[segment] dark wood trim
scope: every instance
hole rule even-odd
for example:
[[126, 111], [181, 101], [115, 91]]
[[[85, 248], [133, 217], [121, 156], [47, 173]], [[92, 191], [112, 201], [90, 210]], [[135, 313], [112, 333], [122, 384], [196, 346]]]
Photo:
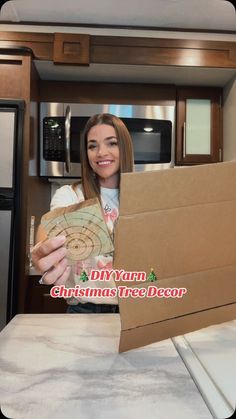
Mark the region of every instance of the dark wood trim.
[[236, 43], [232, 42], [193, 40], [147, 38], [91, 36], [91, 56], [90, 61], [94, 63], [104, 63], [136, 65], [163, 65], [184, 66], [207, 67], [227, 67], [232, 68], [236, 67]]
[[191, 39], [184, 39], [162, 38], [134, 37], [109, 36], [103, 36], [91, 35], [93, 45], [104, 45], [119, 46], [154, 47], [183, 48], [206, 49], [206, 48], [215, 50], [220, 49], [225, 49], [236, 47], [236, 42], [220, 41], [199, 40]]
[[90, 55], [90, 35], [82, 34], [75, 34], [55, 33], [54, 36], [53, 59], [54, 64], [62, 64], [85, 65], [89, 65]]
[[[101, 63], [137, 65], [157, 65], [180, 66], [187, 66], [221, 68], [236, 68], [236, 42], [214, 41], [195, 40], [134, 37], [106, 36], [98, 36], [90, 35], [90, 63]], [[32, 49], [36, 59], [53, 61], [54, 34], [18, 32], [0, 32], [0, 46], [12, 48], [22, 46]], [[71, 36], [76, 34], [64, 34], [63, 37]], [[74, 53], [74, 59], [80, 59], [76, 58]], [[78, 34], [75, 36], [83, 36]], [[64, 61], [65, 65], [68, 62]]]
[[2, 31], [0, 34], [0, 46], [12, 48], [16, 47], [20, 47], [24, 46], [30, 48], [33, 52], [36, 59], [45, 60], [53, 60], [53, 50], [54, 34], [41, 33], [25, 32], [6, 32]]
[[[181, 32], [198, 33], [205, 34], [203, 33], [228, 34], [236, 34], [236, 31], [232, 30], [207, 29], [201, 28], [188, 28], [170, 27], [170, 28], [154, 26], [148, 26], [126, 25], [115, 25], [105, 24], [83, 23], [77, 23], [79, 24], [64, 22], [42, 22], [28, 21], [20, 22], [1, 21], [1, 24], [5, 24], [17, 26], [21, 25], [32, 26], [55, 26], [67, 28], [67, 27], [82, 28], [90, 28], [113, 29], [117, 30], [122, 29], [133, 31], [136, 30], [143, 31], [141, 30], [147, 31], [151, 31], [174, 32]], [[225, 1], [231, 1], [227, 0]]]
[[54, 35], [53, 33], [35, 32], [19, 32], [5, 31], [1, 31], [0, 34], [0, 40], [13, 41], [27, 41], [36, 42], [53, 43], [54, 39]]
[[33, 52], [30, 48], [23, 46], [16, 46], [13, 48], [7, 46], [5, 47], [1, 46], [0, 49], [0, 54], [17, 55], [15, 54], [22, 55], [31, 55], [34, 59]]
[[47, 102], [92, 103], [115, 103], [113, 102], [119, 103], [154, 104], [175, 104], [176, 96], [176, 87], [172, 85], [138, 84], [120, 83], [83, 82], [46, 81], [40, 81], [40, 102]]

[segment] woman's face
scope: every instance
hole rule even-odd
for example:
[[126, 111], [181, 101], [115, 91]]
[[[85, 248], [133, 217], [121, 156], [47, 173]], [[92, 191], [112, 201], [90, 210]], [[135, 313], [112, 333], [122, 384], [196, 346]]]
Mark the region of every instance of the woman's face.
[[100, 124], [92, 127], [89, 131], [87, 137], [87, 153], [90, 166], [97, 175], [101, 186], [111, 188], [117, 188], [119, 184], [120, 155], [119, 150], [118, 141], [114, 127], [106, 124]]

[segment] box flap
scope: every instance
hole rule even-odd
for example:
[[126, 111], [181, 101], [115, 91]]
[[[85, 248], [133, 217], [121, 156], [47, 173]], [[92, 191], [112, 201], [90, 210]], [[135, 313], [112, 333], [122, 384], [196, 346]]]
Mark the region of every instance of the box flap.
[[[235, 250], [236, 228], [236, 162], [227, 162], [193, 167], [169, 169], [161, 171], [124, 174], [121, 179], [120, 206], [120, 214], [115, 231], [115, 250], [114, 267], [126, 271], [144, 271], [148, 275], [153, 267], [158, 282], [151, 283], [136, 281], [117, 281], [117, 285], [124, 285], [128, 287], [186, 287], [188, 292], [181, 298], [135, 298], [131, 297], [119, 299], [122, 331], [160, 322], [160, 327], [165, 327], [164, 321], [211, 309], [236, 302], [236, 254]], [[145, 344], [146, 338], [140, 344]]]

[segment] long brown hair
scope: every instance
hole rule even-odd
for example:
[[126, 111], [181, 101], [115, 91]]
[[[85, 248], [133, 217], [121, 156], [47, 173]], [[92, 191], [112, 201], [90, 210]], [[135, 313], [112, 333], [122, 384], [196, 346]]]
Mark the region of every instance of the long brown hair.
[[117, 117], [111, 114], [104, 113], [102, 114], [97, 114], [91, 117], [87, 122], [84, 130], [84, 134], [80, 144], [80, 153], [81, 165], [82, 183], [83, 191], [85, 199], [88, 199], [96, 197], [100, 200], [100, 186], [96, 175], [93, 171], [90, 165], [88, 160], [87, 149], [87, 139], [88, 133], [93, 126], [98, 125], [105, 124], [114, 127], [116, 134], [118, 142], [119, 151], [120, 159], [120, 173], [133, 172], [133, 151], [132, 140], [128, 130], [123, 122]]

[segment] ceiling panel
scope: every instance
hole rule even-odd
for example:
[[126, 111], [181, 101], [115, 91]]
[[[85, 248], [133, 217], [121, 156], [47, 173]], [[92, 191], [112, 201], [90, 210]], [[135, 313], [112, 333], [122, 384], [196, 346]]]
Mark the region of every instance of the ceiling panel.
[[152, 66], [119, 65], [101, 64], [92, 64], [88, 67], [70, 66], [58, 66], [49, 61], [34, 61], [41, 79], [46, 80], [84, 81], [114, 82], [133, 83], [153, 83], [164, 84], [214, 86], [225, 86], [228, 81], [236, 75], [236, 69], [217, 69], [188, 67]]
[[117, 1], [105, 0], [93, 1], [95, 0], [49, 0], [45, 1], [33, 0], [14, 0], [5, 2], [1, 10], [0, 20], [11, 22], [57, 22], [71, 24], [83, 24], [115, 25], [145, 27], [177, 28], [194, 29], [219, 30], [236, 31], [236, 21], [235, 8], [231, 2], [224, 0], [121, 0]]

